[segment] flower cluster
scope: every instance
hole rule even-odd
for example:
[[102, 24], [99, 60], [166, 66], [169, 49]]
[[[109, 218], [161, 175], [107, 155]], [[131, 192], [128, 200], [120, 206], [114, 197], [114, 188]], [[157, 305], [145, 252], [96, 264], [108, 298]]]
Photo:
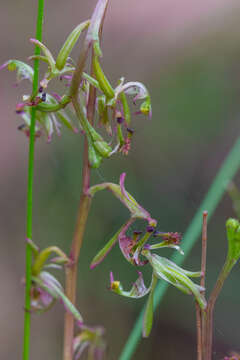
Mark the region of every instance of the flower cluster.
[[[131, 114], [127, 97], [132, 98], [133, 105], [140, 101], [139, 109], [133, 114], [140, 114], [151, 117], [152, 112], [150, 96], [146, 87], [141, 82], [125, 82], [123, 77], [118, 81], [117, 86], [113, 87], [103, 71], [100, 61], [102, 54], [99, 37], [100, 29], [107, 1], [100, 1], [91, 19], [81, 23], [70, 33], [55, 59], [53, 55], [46, 45], [35, 39], [30, 39], [31, 43], [40, 48], [42, 54], [30, 56], [29, 60], [38, 60], [47, 65], [47, 70], [40, 82], [40, 86], [36, 94], [24, 95], [20, 103], [16, 107], [16, 111], [22, 118], [24, 122], [18, 128], [28, 136], [31, 122], [31, 109], [36, 107], [35, 139], [45, 134], [48, 142], [51, 142], [54, 131], [60, 136], [62, 124], [74, 133], [80, 133], [85, 135], [88, 141], [89, 164], [94, 168], [98, 168], [104, 158], [108, 158], [117, 152], [127, 155], [131, 147], [132, 138], [134, 131], [131, 127]], [[17, 70], [17, 84], [22, 80], [26, 79], [32, 82], [34, 70], [31, 66], [18, 60], [9, 60], [0, 67], [0, 69], [5, 68], [11, 71]], [[71, 51], [84, 31], [86, 31], [85, 44], [82, 56], [84, 60], [82, 64], [78, 65], [70, 58]], [[90, 97], [90, 86], [94, 87], [97, 95], [95, 105], [98, 119], [95, 126], [88, 121], [87, 114], [87, 109]], [[62, 96], [54, 92], [48, 93], [48, 84], [55, 78], [65, 82], [65, 92]], [[66, 109], [71, 103], [74, 107], [79, 121], [77, 125], [74, 125]], [[87, 58], [90, 48], [92, 48], [92, 69], [91, 76], [85, 71]], [[106, 131], [104, 137], [98, 131], [103, 127]], [[80, 81], [76, 84], [76, 78], [80, 76]]]
[[[89, 196], [94, 196], [96, 192], [106, 189], [111, 191], [128, 209], [131, 215], [129, 219], [122, 226], [117, 232], [98, 253], [92, 261], [90, 267], [94, 268], [101, 262], [117, 242], [125, 259], [135, 267], [142, 266], [149, 264], [152, 268], [152, 279], [149, 287], [146, 287], [144, 281], [142, 273], [138, 271], [138, 277], [129, 291], [125, 291], [122, 286], [120, 281], [114, 279], [113, 273], [110, 274], [110, 289], [114, 292], [125, 297], [140, 298], [149, 294], [143, 324], [143, 336], [147, 337], [151, 331], [153, 315], [153, 298], [154, 290], [159, 279], [165, 280], [186, 294], [193, 294], [201, 309], [206, 309], [206, 301], [203, 295], [204, 288], [194, 283], [190, 278], [201, 276], [201, 272], [192, 272], [181, 268], [171, 261], [154, 253], [153, 250], [169, 247], [176, 250], [183, 254], [179, 245], [181, 240], [181, 234], [174, 232], [161, 232], [156, 230], [157, 222], [126, 190], [124, 185], [125, 173], [120, 176], [120, 181], [119, 185], [111, 183], [105, 183], [93, 186], [89, 189]], [[130, 227], [138, 218], [147, 221], [145, 232], [134, 230], [130, 236]], [[155, 239], [161, 237], [162, 241], [158, 243], [151, 243], [151, 236]]]

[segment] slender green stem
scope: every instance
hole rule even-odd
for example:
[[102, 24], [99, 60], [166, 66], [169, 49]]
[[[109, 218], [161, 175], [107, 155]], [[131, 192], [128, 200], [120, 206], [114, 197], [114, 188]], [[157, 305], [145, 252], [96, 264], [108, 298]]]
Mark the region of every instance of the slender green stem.
[[[28, 172], [27, 204], [27, 221], [26, 230], [27, 238], [30, 239], [32, 238], [32, 215], [33, 193], [33, 186], [34, 164], [34, 151], [35, 133], [36, 109], [32, 107], [31, 118], [29, 145]], [[32, 253], [31, 246], [26, 242], [26, 266], [25, 275], [26, 279], [25, 296], [25, 305], [24, 328], [23, 351], [23, 360], [28, 360], [30, 351], [30, 334], [31, 316], [30, 312], [31, 300], [30, 296], [31, 286], [31, 271]], [[38, 0], [38, 10], [36, 30], [36, 37], [40, 42], [42, 39], [42, 30], [44, 11], [44, 0]], [[35, 94], [38, 88], [39, 66], [39, 61], [37, 58], [34, 62], [34, 73], [32, 93]], [[39, 55], [41, 50], [37, 47], [35, 49], [35, 55]]]
[[[192, 221], [185, 234], [183, 244], [183, 249], [186, 256], [184, 257], [176, 253], [171, 259], [179, 265], [182, 263], [191, 250], [201, 232], [202, 216], [202, 212], [207, 209], [210, 219], [221, 199], [226, 189], [226, 185], [233, 178], [240, 166], [240, 137], [236, 142], [222, 165], [211, 186], [208, 192], [200, 206]], [[144, 310], [142, 310], [127, 341], [119, 358], [119, 360], [130, 360], [141, 338], [141, 329]], [[155, 292], [154, 303], [154, 309], [156, 309], [159, 305], [168, 287], [168, 282], [159, 282]]]

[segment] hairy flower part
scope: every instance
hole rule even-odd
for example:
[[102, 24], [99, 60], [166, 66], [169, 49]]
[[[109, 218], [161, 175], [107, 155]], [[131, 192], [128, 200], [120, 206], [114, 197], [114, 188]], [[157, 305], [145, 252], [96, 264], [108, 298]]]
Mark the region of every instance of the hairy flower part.
[[79, 334], [75, 336], [73, 343], [74, 360], [80, 359], [83, 353], [87, 353], [88, 358], [95, 360], [102, 360], [104, 357], [106, 346], [105, 342], [103, 338], [105, 331], [103, 327], [99, 326], [90, 327], [85, 325], [78, 322], [78, 326], [80, 330]]

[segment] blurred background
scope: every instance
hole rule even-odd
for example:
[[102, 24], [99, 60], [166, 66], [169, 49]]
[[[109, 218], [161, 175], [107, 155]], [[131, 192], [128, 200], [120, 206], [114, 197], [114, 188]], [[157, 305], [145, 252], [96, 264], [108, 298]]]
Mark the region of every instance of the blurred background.
[[[159, 0], [137, 1], [137, 0], [110, 1], [104, 28], [103, 67], [114, 84], [122, 76], [131, 81], [135, 80], [144, 82], [152, 95], [153, 117], [151, 121], [140, 117], [135, 118], [133, 125], [135, 132], [133, 149], [127, 158], [118, 155], [106, 161], [99, 171], [93, 171], [92, 183], [107, 181], [118, 182], [120, 172], [127, 172], [126, 186], [128, 190], [159, 222], [159, 230], [185, 232], [223, 160], [239, 135], [240, 59], [240, 5], [238, 0], [203, 0], [199, 2], [184, 0]], [[17, 88], [13, 87], [15, 76], [2, 69], [0, 82], [1, 134], [0, 169], [1, 173], [0, 230], [1, 237], [0, 268], [1, 291], [0, 300], [0, 359], [20, 359], [22, 348], [24, 291], [21, 281], [24, 274], [25, 254], [24, 244], [25, 230], [28, 143], [26, 137], [16, 129], [21, 122], [15, 113], [15, 105], [30, 88], [26, 81]], [[93, 203], [80, 259], [78, 283], [78, 307], [89, 325], [100, 324], [105, 327], [108, 346], [107, 359], [116, 360], [146, 299], [136, 301], [116, 296], [108, 291], [110, 269], [127, 289], [136, 278], [136, 271], [123, 259], [117, 246], [99, 267], [89, 271], [90, 260], [127, 218], [129, 212], [108, 193], [100, 193]], [[42, 248], [49, 244], [54, 244], [68, 251], [73, 233], [81, 185], [81, 159], [83, 138], [65, 130], [61, 138], [55, 137], [50, 145], [40, 138], [36, 144], [33, 240]], [[170, 288], [155, 316], [151, 337], [141, 343], [132, 359], [196, 359], [195, 318], [193, 298], [178, 292], [175, 288]], [[1, 2], [0, 23], [1, 45], [0, 64], [14, 58], [24, 61], [34, 52], [28, 38], [34, 37], [37, 1], [12, 1]], [[215, 314], [214, 359], [221, 359], [232, 350], [239, 351], [240, 290], [239, 285], [240, 269], [236, 267], [227, 282], [217, 304]], [[90, 16], [96, 0], [46, 1], [43, 42], [56, 54], [67, 35], [76, 25]], [[31, 359], [61, 359], [63, 320], [61, 304], [42, 316], [33, 315]], [[224, 260], [226, 252], [225, 220], [234, 215], [229, 197], [225, 195], [209, 225], [207, 288], [211, 289]], [[185, 268], [196, 270], [200, 269], [200, 240], [184, 263]], [[80, 44], [72, 55], [77, 58]], [[240, 187], [240, 175], [235, 180]]]

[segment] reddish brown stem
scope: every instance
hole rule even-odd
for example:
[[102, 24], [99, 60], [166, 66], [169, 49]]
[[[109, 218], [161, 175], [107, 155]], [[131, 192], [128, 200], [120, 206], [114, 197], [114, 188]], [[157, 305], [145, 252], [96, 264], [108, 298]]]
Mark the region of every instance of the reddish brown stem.
[[219, 295], [224, 283], [230, 272], [235, 263], [235, 262], [227, 257], [227, 258], [223, 267], [220, 273], [214, 288], [210, 296], [207, 308], [206, 315], [206, 335], [205, 333], [206, 343], [205, 345], [206, 349], [206, 360], [211, 360], [212, 356], [212, 351], [213, 329], [213, 319], [214, 307], [217, 299]]
[[[197, 336], [197, 359], [200, 360], [204, 360], [204, 347], [205, 349], [204, 342], [204, 330], [205, 328], [204, 323], [205, 315], [198, 305], [198, 303], [196, 303], [196, 314]], [[207, 220], [208, 212], [204, 210], [203, 214], [202, 231], [202, 244], [201, 265], [201, 277], [200, 286], [205, 287], [206, 262], [207, 248]]]
[[[84, 144], [83, 166], [82, 179], [82, 195], [81, 193], [79, 208], [77, 216], [77, 220], [70, 253], [70, 257], [72, 260], [72, 264], [66, 268], [66, 281], [65, 292], [70, 301], [75, 305], [76, 303], [77, 281], [78, 262], [87, 220], [91, 203], [91, 197], [87, 194], [90, 184], [90, 168], [88, 160], [88, 143], [85, 137]], [[73, 360], [73, 349], [74, 327], [74, 318], [72, 314], [66, 311], [65, 313], [64, 326], [64, 341], [63, 360]], [[89, 98], [87, 108], [87, 115], [89, 123], [93, 123], [94, 115], [95, 111], [96, 91], [91, 85], [90, 87]], [[79, 107], [77, 95], [72, 98], [73, 105], [78, 116]], [[94, 76], [93, 71], [91, 71], [91, 75]], [[75, 87], [78, 91], [78, 86]]]

